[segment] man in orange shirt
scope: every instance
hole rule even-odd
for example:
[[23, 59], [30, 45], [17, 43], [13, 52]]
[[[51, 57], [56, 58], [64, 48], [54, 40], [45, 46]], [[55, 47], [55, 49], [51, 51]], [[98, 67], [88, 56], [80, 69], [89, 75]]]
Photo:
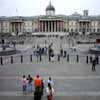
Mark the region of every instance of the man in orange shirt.
[[35, 89], [34, 96], [34, 100], [41, 100], [42, 90], [42, 83], [41, 79], [39, 75], [37, 75], [34, 79], [34, 85]]
[[37, 87], [41, 87], [42, 84], [41, 79], [39, 75], [37, 75], [34, 79], [34, 83], [35, 89]]

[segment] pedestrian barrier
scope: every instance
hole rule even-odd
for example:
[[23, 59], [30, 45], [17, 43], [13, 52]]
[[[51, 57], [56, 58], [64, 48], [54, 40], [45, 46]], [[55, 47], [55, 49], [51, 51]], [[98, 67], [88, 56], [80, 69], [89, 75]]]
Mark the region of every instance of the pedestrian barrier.
[[69, 63], [69, 53], [67, 56], [67, 60]]
[[77, 57], [76, 61], [79, 62], [79, 56], [77, 54]]
[[86, 56], [86, 63], [88, 63], [88, 56]]
[[3, 65], [3, 59], [4, 58], [0, 57], [1, 65]]
[[32, 62], [32, 55], [30, 55], [30, 62]]
[[21, 63], [23, 63], [23, 55], [21, 55]]
[[11, 56], [11, 64], [13, 64], [13, 56]]
[[[91, 63], [92, 65], [92, 59], [93, 59], [91, 55], [87, 55], [77, 54], [67, 54], [66, 57], [61, 56], [60, 54], [54, 55], [54, 61], [52, 61], [50, 56], [48, 55], [37, 55], [29, 54], [31, 55], [27, 54], [21, 55], [23, 54], [19, 55], [7, 56], [1, 56], [0, 59], [0, 65], [13, 64], [20, 64], [25, 63], [29, 64], [30, 63], [37, 64], [41, 64], [52, 63], [52, 62], [56, 64], [59, 63], [57, 64], [72, 63], [77, 63], [75, 62], [80, 63], [88, 63], [86, 64]], [[96, 64], [100, 64], [100, 56], [99, 56], [95, 59], [97, 59], [96, 62]]]

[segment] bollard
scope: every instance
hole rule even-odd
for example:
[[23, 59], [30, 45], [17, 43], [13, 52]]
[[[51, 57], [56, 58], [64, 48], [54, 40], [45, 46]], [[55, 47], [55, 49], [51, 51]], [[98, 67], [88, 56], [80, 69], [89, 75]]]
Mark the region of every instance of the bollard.
[[23, 55], [21, 55], [21, 63], [23, 63]]
[[97, 55], [96, 60], [96, 64], [99, 64], [99, 57]]
[[62, 58], [63, 56], [63, 50], [62, 48], [60, 52], [61, 56]]
[[51, 61], [51, 56], [49, 54], [49, 61]]
[[30, 55], [30, 62], [32, 62], [32, 55]]
[[92, 59], [93, 60], [91, 55], [90, 58], [90, 63], [92, 63]]
[[79, 56], [77, 54], [77, 60], [75, 61], [79, 62]]
[[60, 61], [60, 55], [58, 55], [58, 61]]
[[64, 59], [66, 56], [67, 52], [65, 50], [64, 53]]
[[11, 64], [13, 64], [13, 56], [11, 56]]
[[69, 53], [67, 56], [67, 60], [69, 63]]
[[88, 63], [88, 56], [86, 56], [86, 63]]
[[38, 55], [36, 56], [37, 58], [37, 64], [38, 62]]
[[3, 59], [4, 58], [0, 57], [1, 65], [3, 65]]

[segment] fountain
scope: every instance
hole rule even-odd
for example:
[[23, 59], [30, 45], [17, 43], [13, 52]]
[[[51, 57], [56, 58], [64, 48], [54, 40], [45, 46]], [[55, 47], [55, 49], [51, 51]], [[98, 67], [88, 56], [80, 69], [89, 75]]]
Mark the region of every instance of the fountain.
[[95, 43], [94, 47], [92, 47], [88, 50], [91, 52], [89, 53], [96, 54], [100, 55], [100, 39], [96, 39], [96, 45]]
[[6, 39], [2, 38], [1, 40], [0, 51], [0, 56], [3, 56], [15, 54], [19, 51], [16, 50], [16, 46], [14, 45], [16, 45], [14, 41], [11, 42]]

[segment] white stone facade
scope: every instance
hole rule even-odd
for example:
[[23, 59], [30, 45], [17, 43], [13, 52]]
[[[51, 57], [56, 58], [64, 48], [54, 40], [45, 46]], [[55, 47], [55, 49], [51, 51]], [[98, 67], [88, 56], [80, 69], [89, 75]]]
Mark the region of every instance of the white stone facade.
[[91, 33], [100, 33], [100, 16], [90, 16], [89, 17], [88, 12], [87, 10], [83, 11], [83, 15], [81, 15], [76, 12], [73, 14], [68, 16], [64, 15], [55, 15], [55, 9], [51, 4], [51, 2], [48, 7], [47, 5], [46, 11], [46, 15], [39, 16], [27, 17], [16, 16], [14, 17], [0, 17], [0, 33], [17, 33], [15, 32], [19, 33], [19, 32], [23, 33], [30, 32], [28, 33], [39, 32], [67, 32], [80, 33], [84, 34]]

